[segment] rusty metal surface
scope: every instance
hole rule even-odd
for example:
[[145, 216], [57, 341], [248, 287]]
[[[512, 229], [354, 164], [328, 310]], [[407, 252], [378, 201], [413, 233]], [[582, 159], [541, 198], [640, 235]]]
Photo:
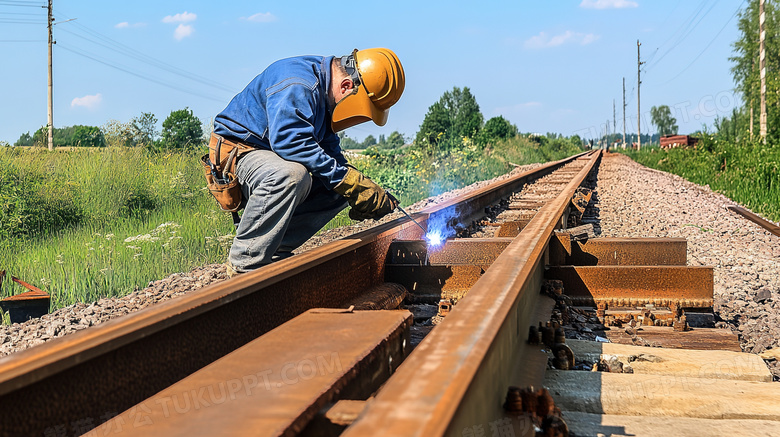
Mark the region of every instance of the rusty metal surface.
[[394, 264], [423, 264], [427, 253], [428, 264], [433, 265], [448, 265], [467, 264], [488, 265], [492, 263], [509, 244], [513, 240], [510, 238], [470, 238], [462, 239], [447, 240], [444, 245], [439, 248], [433, 247], [428, 247], [426, 242], [421, 240], [407, 241], [394, 241], [390, 247], [390, 262]]
[[376, 310], [391, 310], [398, 309], [408, 293], [407, 289], [401, 284], [386, 282], [371, 288], [357, 298], [343, 304], [344, 309], [352, 307], [355, 311]]
[[[44, 291], [13, 276], [11, 276], [12, 281], [29, 290], [23, 293], [4, 298], [0, 302], [0, 309], [9, 313], [9, 318], [11, 323], [23, 323], [30, 319], [38, 318], [49, 313], [50, 305], [50, 295]], [[5, 275], [5, 270], [0, 273], [0, 286]]]
[[412, 315], [407, 311], [385, 311], [353, 312], [314, 309], [310, 310], [149, 398], [96, 429], [97, 435], [192, 436], [241, 435], [268, 436], [293, 435], [301, 431], [322, 408], [342, 397], [369, 396], [403, 359], [408, 350], [408, 332]]
[[548, 279], [562, 280], [564, 284], [564, 293], [578, 304], [586, 303], [593, 304], [602, 302], [612, 306], [634, 306], [651, 303], [657, 306], [667, 306], [674, 301], [682, 307], [711, 307], [713, 302], [714, 279], [712, 267], [684, 266], [551, 266], [544, 275]]
[[509, 237], [513, 238], [517, 236], [528, 223], [530, 219], [524, 220], [509, 221], [501, 223], [499, 229], [496, 234], [497, 237]]
[[[3, 301], [32, 300], [44, 298], [50, 298], [49, 294], [44, 291], [13, 276], [11, 276], [12, 281], [20, 285], [29, 291], [22, 293], [18, 295], [11, 296], [3, 299]], [[0, 282], [5, 275], [5, 271], [3, 271], [0, 280]]]
[[449, 298], [460, 299], [477, 281], [485, 271], [486, 266], [472, 265], [445, 265], [427, 266], [405, 265], [386, 265], [386, 281], [402, 284], [410, 293], [410, 299], [414, 302], [427, 302], [436, 304], [443, 298]]
[[463, 430], [502, 419], [504, 413], [501, 407], [507, 388], [521, 378], [524, 346], [539, 296], [543, 274], [545, 247], [576, 189], [600, 157], [600, 151], [579, 159], [584, 165], [555, 200], [542, 207], [531, 222], [494, 262], [463, 299], [452, 310], [442, 323], [425, 338], [367, 406], [363, 414], [345, 432], [342, 436], [419, 436], [460, 435]]
[[566, 251], [566, 242], [561, 240], [567, 237], [555, 235], [554, 239], [558, 240], [557, 244], [550, 244], [551, 256], [551, 264], [554, 259], [561, 265], [590, 266], [604, 266], [608, 265], [621, 266], [650, 266], [654, 265], [683, 266], [687, 264], [687, 243], [686, 239], [666, 238], [602, 238], [590, 239], [585, 242], [571, 242], [570, 253]]
[[704, 350], [720, 350], [742, 352], [738, 335], [726, 329], [704, 328], [695, 328], [689, 331], [675, 332], [672, 327], [642, 326], [637, 329], [632, 336], [623, 329], [615, 328], [605, 331], [607, 338], [613, 343], [632, 345], [634, 335], [651, 344], [659, 347]]
[[776, 236], [780, 236], [780, 226], [765, 219], [741, 207], [735, 206], [728, 206], [727, 209], [731, 211], [739, 214], [751, 221], [757, 224]]
[[[198, 291], [0, 359], [0, 436], [35, 435], [71, 428], [72, 422], [99, 423], [116, 413], [126, 409], [307, 310], [316, 307], [337, 307], [371, 287], [384, 281], [384, 262], [392, 239], [421, 239], [421, 230], [406, 218], [401, 218], [224, 282], [215, 284]], [[471, 192], [465, 196], [432, 206], [413, 216], [425, 227], [427, 219], [443, 219], [454, 214], [469, 219], [481, 215], [486, 206], [503, 198], [526, 182], [584, 156], [578, 155], [512, 177]], [[351, 275], [334, 274], [350, 270]]]

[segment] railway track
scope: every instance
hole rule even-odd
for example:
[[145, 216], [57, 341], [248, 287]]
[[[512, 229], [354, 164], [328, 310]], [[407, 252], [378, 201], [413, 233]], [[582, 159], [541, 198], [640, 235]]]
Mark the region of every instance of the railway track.
[[[597, 169], [601, 154], [592, 152], [549, 164], [413, 214], [429, 233], [441, 229], [449, 240], [440, 248], [429, 248], [420, 228], [408, 219], [399, 219], [230, 280], [0, 360], [0, 435], [173, 435], [481, 435], [533, 435], [538, 428], [554, 435], [562, 415], [587, 430], [620, 414], [635, 420], [638, 411], [606, 409], [598, 399], [605, 392], [584, 390], [619, 375], [551, 369], [580, 366], [584, 357], [592, 362], [642, 355], [621, 345], [551, 341], [570, 314], [591, 314], [605, 325], [629, 324], [660, 343], [675, 342], [707, 348], [727, 348], [735, 340], [702, 328], [686, 331], [687, 319], [706, 319], [712, 304], [712, 268], [685, 266], [685, 240], [594, 239], [585, 243], [577, 232], [563, 229], [589, 220], [590, 191], [582, 188]], [[758, 364], [741, 355], [730, 358], [744, 365], [733, 372], [758, 385], [768, 380]], [[723, 418], [748, 419], [769, 429], [776, 424], [770, 410], [749, 415], [738, 409], [725, 414]], [[409, 310], [359, 310], [367, 301], [404, 303]], [[743, 385], [737, 388], [776, 400], [771, 389]], [[634, 363], [637, 375], [654, 372]], [[580, 402], [602, 408], [577, 409]], [[686, 360], [652, 355], [662, 361]], [[707, 381], [724, 374], [710, 372]], [[617, 380], [615, 387], [634, 382]], [[550, 392], [530, 389], [544, 385]], [[627, 341], [613, 334], [613, 342]], [[728, 426], [746, 426], [733, 420]], [[618, 399], [631, 404], [629, 395]]]

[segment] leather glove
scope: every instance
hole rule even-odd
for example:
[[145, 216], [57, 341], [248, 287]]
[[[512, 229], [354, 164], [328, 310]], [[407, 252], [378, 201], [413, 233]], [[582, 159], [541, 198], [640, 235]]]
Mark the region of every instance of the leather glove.
[[349, 214], [350, 219], [359, 221], [367, 219], [378, 219], [392, 212], [397, 207], [397, 202], [381, 187], [353, 167], [348, 166], [348, 172], [344, 178], [333, 190], [346, 198], [351, 207]]

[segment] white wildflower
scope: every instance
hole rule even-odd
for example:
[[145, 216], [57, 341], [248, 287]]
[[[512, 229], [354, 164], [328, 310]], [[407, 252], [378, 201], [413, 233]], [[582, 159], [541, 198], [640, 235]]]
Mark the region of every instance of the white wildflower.
[[132, 242], [153, 242], [159, 240], [159, 237], [154, 236], [150, 234], [142, 234], [144, 235], [139, 235], [127, 238], [123, 241], [127, 243]]

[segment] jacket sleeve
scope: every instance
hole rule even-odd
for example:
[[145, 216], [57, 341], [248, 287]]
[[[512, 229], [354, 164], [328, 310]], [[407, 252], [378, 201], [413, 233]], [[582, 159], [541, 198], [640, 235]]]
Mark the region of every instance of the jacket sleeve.
[[345, 166], [348, 162], [348, 161], [343, 154], [343, 152], [340, 146], [340, 140], [337, 134], [333, 133], [329, 133], [320, 143], [322, 148], [327, 151], [328, 154], [336, 159], [336, 160], [340, 165]]
[[285, 160], [297, 162], [303, 165], [316, 177], [331, 189], [341, 182], [347, 172], [347, 168], [335, 158], [327, 154], [316, 140], [314, 124], [317, 103], [313, 90], [303, 83], [287, 83], [282, 89], [270, 91], [267, 96], [268, 138], [272, 150]]

